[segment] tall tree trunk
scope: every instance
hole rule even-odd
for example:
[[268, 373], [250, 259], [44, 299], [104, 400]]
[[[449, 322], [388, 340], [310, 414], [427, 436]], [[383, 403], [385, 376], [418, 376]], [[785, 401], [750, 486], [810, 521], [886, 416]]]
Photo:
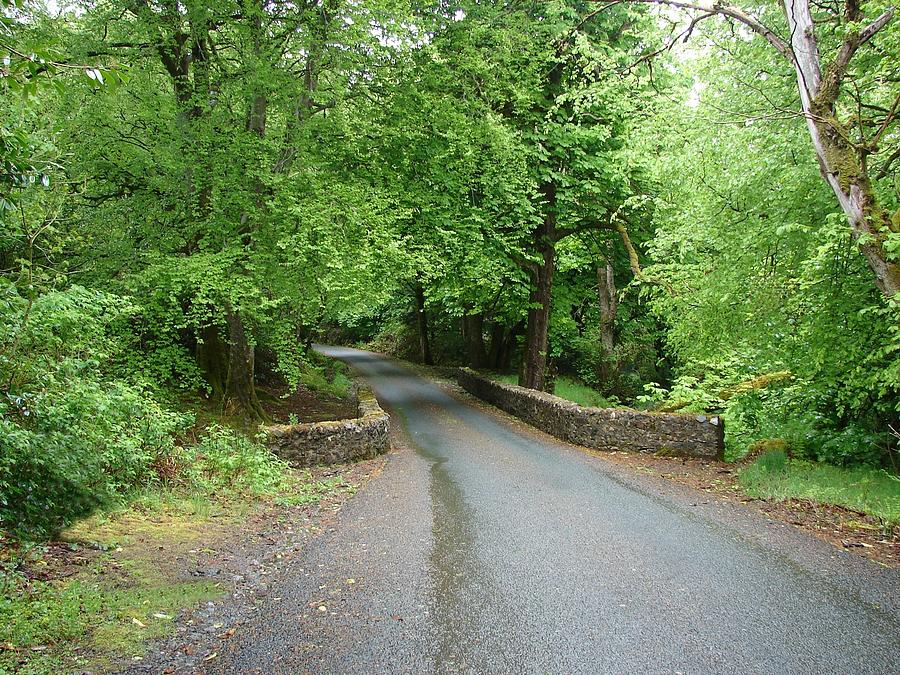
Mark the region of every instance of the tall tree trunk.
[[551, 182], [544, 185], [543, 191], [546, 200], [544, 221], [538, 231], [537, 241], [542, 257], [542, 263], [532, 270], [532, 287], [530, 292], [525, 344], [520, 385], [531, 389], [542, 390], [546, 387], [546, 379], [549, 321], [551, 308], [552, 288], [555, 265], [556, 223], [556, 186]]
[[211, 396], [214, 400], [223, 401], [225, 394], [225, 383], [227, 375], [228, 351], [220, 336], [219, 329], [213, 325], [202, 327], [197, 341], [196, 354], [197, 363], [210, 389]]
[[488, 356], [490, 367], [497, 371], [506, 372], [510, 369], [515, 348], [517, 337], [523, 332], [525, 321], [521, 321], [509, 329], [505, 329], [502, 324], [496, 323], [492, 326], [490, 352]]
[[488, 358], [485, 346], [483, 333], [484, 329], [484, 314], [480, 312], [475, 314], [468, 314], [463, 317], [463, 331], [468, 353], [468, 363], [471, 368], [478, 369], [482, 369], [486, 367], [488, 363]]
[[231, 411], [238, 410], [245, 414], [254, 422], [265, 421], [267, 417], [258, 399], [254, 383], [255, 361], [254, 349], [247, 339], [245, 328], [241, 315], [229, 307], [226, 311], [226, 318], [229, 336], [229, 354], [224, 401], [226, 409]]
[[420, 356], [423, 364], [428, 365], [433, 365], [433, 359], [431, 351], [427, 315], [425, 304], [424, 290], [421, 283], [417, 283], [414, 290], [415, 294], [417, 323], [420, 349]]
[[501, 323], [493, 323], [491, 329], [490, 346], [488, 356], [488, 363], [491, 368], [495, 370], [501, 370], [502, 356], [506, 340], [506, 329]]
[[617, 300], [613, 266], [611, 261], [607, 260], [604, 266], [598, 266], [596, 271], [600, 313], [600, 335], [602, 359], [600, 377], [604, 383], [611, 381], [615, 368], [615, 325], [617, 313]]
[[[823, 177], [834, 192], [851, 228], [852, 235], [874, 275], [876, 285], [883, 294], [890, 298], [900, 291], [900, 264], [890, 259], [884, 246], [889, 232], [898, 231], [884, 208], [878, 204], [866, 168], [857, 151], [848, 141], [849, 131], [837, 119], [835, 106], [850, 60], [858, 48], [890, 20], [892, 12], [884, 14], [860, 33], [851, 33], [834, 60], [822, 75], [821, 62], [809, 0], [784, 0], [784, 7], [790, 32], [790, 42], [801, 101], [808, 129]], [[862, 18], [857, 6], [849, 20], [858, 21]]]

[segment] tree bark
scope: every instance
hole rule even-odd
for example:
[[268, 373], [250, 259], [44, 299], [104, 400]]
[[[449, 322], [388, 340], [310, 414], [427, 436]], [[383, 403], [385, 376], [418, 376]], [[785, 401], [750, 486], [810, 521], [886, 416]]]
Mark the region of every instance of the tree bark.
[[481, 312], [474, 314], [470, 314], [463, 316], [463, 328], [464, 338], [467, 346], [468, 360], [468, 365], [474, 369], [482, 369], [486, 367], [488, 363], [487, 351], [485, 347], [484, 338], [484, 316]]
[[549, 182], [541, 188], [546, 200], [544, 221], [538, 231], [537, 242], [542, 258], [542, 263], [533, 269], [523, 360], [519, 382], [521, 386], [538, 390], [545, 390], [547, 362], [549, 322], [551, 307], [552, 288], [555, 265], [556, 223], [556, 187], [554, 183]]
[[430, 343], [428, 323], [425, 302], [424, 290], [421, 283], [417, 283], [414, 290], [415, 295], [417, 324], [418, 330], [420, 350], [420, 357], [424, 365], [433, 365], [433, 360]]
[[224, 403], [226, 410], [233, 411], [238, 410], [255, 422], [265, 421], [267, 417], [258, 399], [254, 383], [255, 361], [254, 347], [248, 341], [243, 320], [240, 314], [229, 307], [226, 311], [226, 318], [229, 336], [229, 354]]
[[615, 370], [615, 325], [617, 313], [617, 300], [613, 266], [611, 261], [607, 260], [604, 266], [598, 266], [596, 271], [600, 313], [600, 330], [601, 352], [602, 357], [600, 379], [605, 383], [610, 381]]
[[488, 362], [490, 367], [495, 370], [501, 370], [502, 356], [506, 340], [506, 328], [500, 323], [493, 323], [491, 327], [490, 349], [488, 355]]
[[490, 367], [498, 372], [506, 372], [510, 370], [517, 337], [523, 332], [525, 321], [521, 321], [507, 330], [502, 324], [496, 323], [492, 325], [490, 351], [488, 356]]
[[837, 118], [835, 106], [849, 62], [856, 50], [890, 20], [891, 14], [886, 13], [867, 28], [847, 38], [837, 56], [823, 74], [809, 0], [784, 0], [784, 7], [791, 36], [790, 41], [801, 104], [822, 175], [833, 191], [850, 226], [852, 235], [875, 278], [876, 286], [888, 299], [900, 291], [900, 263], [890, 260], [884, 246], [889, 232], [897, 231], [886, 210], [878, 204], [865, 166], [857, 150], [848, 142], [849, 134]]
[[228, 351], [226, 346], [221, 339], [218, 328], [213, 325], [202, 327], [197, 341], [196, 354], [197, 363], [210, 389], [211, 397], [217, 401], [223, 401], [225, 394], [225, 382], [227, 375]]

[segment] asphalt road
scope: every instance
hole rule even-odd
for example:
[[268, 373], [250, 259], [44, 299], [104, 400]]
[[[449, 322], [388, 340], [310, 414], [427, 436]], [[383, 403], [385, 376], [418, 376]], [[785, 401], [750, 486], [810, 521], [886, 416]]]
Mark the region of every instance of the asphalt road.
[[656, 479], [629, 475], [626, 470], [527, 428], [499, 414], [448, 395], [441, 388], [376, 355], [355, 350], [327, 348], [365, 375], [407, 439], [382, 471], [343, 511], [337, 523], [280, 573], [265, 600], [209, 665], [209, 672], [357, 673], [382, 672], [563, 673], [646, 672], [833, 673], [900, 673], [900, 576], [736, 505], [715, 502], [697, 492]]

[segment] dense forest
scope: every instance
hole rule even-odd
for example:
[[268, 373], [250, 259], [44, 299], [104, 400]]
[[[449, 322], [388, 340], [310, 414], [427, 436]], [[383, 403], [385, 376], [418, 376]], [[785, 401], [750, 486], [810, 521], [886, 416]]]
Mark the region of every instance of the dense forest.
[[723, 414], [729, 457], [738, 459], [760, 443], [786, 449], [795, 459], [895, 470], [900, 423], [900, 19], [886, 0], [757, 2], [744, 8], [716, 2], [645, 1], [155, 0], [53, 2], [2, 0], [0, 8], [0, 518], [18, 536], [38, 539], [111, 499], [166, 475], [166, 467], [186, 460], [191, 442], [227, 448], [251, 441], [221, 428], [196, 437], [198, 411], [214, 410], [258, 424], [269, 417], [256, 388], [276, 380], [294, 388], [323, 370], [310, 346], [317, 341], [360, 345], [426, 364], [470, 366], [508, 376], [533, 389], [589, 388], [595, 404]]

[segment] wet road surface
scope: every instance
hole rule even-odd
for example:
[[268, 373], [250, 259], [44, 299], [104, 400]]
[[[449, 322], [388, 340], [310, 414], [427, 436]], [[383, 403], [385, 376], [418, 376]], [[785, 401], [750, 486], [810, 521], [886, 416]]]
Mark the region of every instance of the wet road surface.
[[343, 510], [335, 527], [322, 535], [273, 580], [268, 597], [209, 665], [209, 672], [357, 673], [394, 672], [600, 673], [605, 672], [900, 673], [900, 576], [735, 505], [701, 502], [702, 494], [655, 479], [641, 478], [483, 408], [456, 400], [435, 385], [372, 353], [329, 347], [328, 352], [351, 363], [370, 382], [395, 424], [404, 427], [407, 447], [392, 455], [385, 469]]

